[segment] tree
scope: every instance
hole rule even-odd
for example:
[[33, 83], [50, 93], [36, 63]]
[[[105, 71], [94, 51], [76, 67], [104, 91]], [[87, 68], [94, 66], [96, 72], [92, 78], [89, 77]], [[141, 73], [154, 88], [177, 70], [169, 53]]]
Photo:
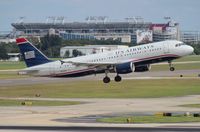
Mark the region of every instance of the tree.
[[57, 35], [47, 35], [41, 38], [41, 42], [39, 46], [40, 47], [40, 51], [41, 49], [47, 56], [52, 57], [58, 57], [60, 56], [60, 52], [59, 51], [62, 44], [62, 39]]
[[66, 51], [65, 52], [64, 57], [67, 58], [68, 58], [70, 54], [69, 50], [68, 50]]
[[4, 45], [0, 45], [0, 59], [3, 59], [4, 60], [9, 58], [5, 47]]
[[19, 53], [19, 49], [17, 45], [15, 44], [17, 43], [2, 43], [2, 44], [5, 48], [8, 54], [9, 53]]
[[76, 49], [75, 48], [72, 52], [74, 58], [75, 57], [83, 55], [81, 51], [79, 51]]
[[130, 43], [124, 43], [118, 40], [97, 40], [93, 39], [95, 40], [63, 40], [62, 46], [77, 46], [92, 45], [130, 45]]
[[189, 44], [194, 48], [194, 52], [197, 56], [198, 55], [200, 54], [200, 42], [196, 43], [198, 44]]

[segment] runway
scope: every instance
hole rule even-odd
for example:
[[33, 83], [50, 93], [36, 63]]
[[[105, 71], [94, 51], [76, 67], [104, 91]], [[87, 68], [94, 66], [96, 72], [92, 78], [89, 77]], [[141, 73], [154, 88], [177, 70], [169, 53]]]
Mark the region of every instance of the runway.
[[[1, 119], [0, 122], [0, 126], [5, 126], [9, 125], [13, 126], [19, 126], [23, 125], [28, 126], [30, 125], [35, 126], [77, 126], [90, 126], [94, 125], [101, 126], [106, 126], [106, 125], [110, 126], [111, 124], [104, 124], [96, 122], [89, 120], [82, 120], [81, 122], [76, 120], [69, 120], [73, 118], [83, 119], [83, 117], [102, 116], [124, 115], [132, 113], [132, 114], [140, 112], [147, 113], [152, 112], [150, 113], [161, 112], [196, 112], [200, 111], [200, 108], [187, 108], [189, 107], [184, 108], [179, 106], [184, 104], [199, 103], [200, 99], [200, 95], [192, 95], [194, 96], [174, 97], [152, 98], [128, 99], [105, 99], [91, 98], [93, 99], [87, 98], [82, 99], [76, 98], [68, 98], [70, 99], [64, 98], [58, 99], [48, 98], [36, 98], [39, 100], [51, 100], [74, 101], [80, 101], [85, 103], [79, 105], [63, 106], [59, 106], [51, 107], [53, 106], [23, 107], [10, 106], [8, 107], [0, 107], [0, 115]], [[146, 125], [138, 124], [128, 124], [128, 125], [133, 127], [137, 127], [141, 126], [156, 127], [166, 126], [167, 124], [144, 124]], [[187, 123], [188, 126], [200, 126], [200, 123]], [[112, 124], [114, 126], [126, 126], [127, 124]], [[178, 123], [172, 125], [185, 126], [185, 124], [179, 123]], [[36, 99], [34, 98], [15, 98], [18, 99]], [[173, 124], [168, 124], [170, 126]]]
[[[113, 99], [83, 98], [85, 99], [77, 98], [11, 98], [14, 99], [18, 99], [49, 100], [76, 101], [85, 102], [79, 105], [63, 106], [58, 106], [54, 107], [50, 106], [42, 107], [17, 107], [13, 106], [5, 107], [0, 107], [0, 132], [18, 132], [35, 131], [39, 132], [46, 131], [54, 132], [59, 131], [82, 132], [86, 131], [97, 132], [105, 131], [112, 132], [122, 131], [129, 132], [137, 131], [138, 132], [153, 131], [151, 132], [160, 131], [166, 132], [183, 131], [200, 131], [200, 123], [166, 123], [162, 124], [158, 123], [146, 124], [109, 124], [96, 122], [96, 117], [106, 116], [121, 115], [136, 113], [143, 113], [168, 112], [199, 112], [200, 108], [184, 108], [178, 106], [184, 104], [199, 103], [200, 99], [200, 95], [192, 95], [194, 96], [174, 97], [155, 98], [125, 99]], [[102, 80], [104, 74], [93, 76], [89, 76], [77, 78], [46, 78], [32, 77], [24, 78], [8, 79], [4, 79], [0, 80], [0, 85], [2, 89], [5, 86], [10, 86], [23, 85], [27, 85], [49, 83], [58, 83], [84, 80], [88, 81], [91, 80]], [[168, 71], [154, 72], [134, 73], [126, 75], [122, 75], [124, 79], [166, 79], [171, 78], [178, 79], [191, 78], [196, 78], [200, 72], [200, 70], [179, 70], [172, 72]], [[116, 74], [109, 74], [112, 79]], [[181, 78], [180, 75], [184, 76]], [[7, 99], [5, 98], [0, 98], [1, 99]], [[193, 77], [189, 76], [193, 75]]]
[[21, 132], [25, 131], [34, 132], [42, 132], [46, 131], [51, 132], [87, 132], [199, 132], [200, 130], [200, 128], [196, 127], [198, 128], [174, 127], [160, 127], [156, 128], [148, 127], [80, 127], [63, 127], [45, 126], [7, 126], [0, 126], [0, 132], [4, 132], [5, 131], [10, 132]]

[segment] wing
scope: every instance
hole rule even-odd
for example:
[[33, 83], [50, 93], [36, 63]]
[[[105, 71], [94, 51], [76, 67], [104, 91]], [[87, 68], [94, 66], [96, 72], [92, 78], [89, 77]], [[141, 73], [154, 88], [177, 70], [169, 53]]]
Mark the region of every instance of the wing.
[[65, 61], [61, 60], [61, 62], [60, 60], [61, 64], [66, 63], [70, 63], [77, 66], [94, 66], [99, 67], [112, 66], [125, 63], [134, 61], [132, 60], [119, 61], [107, 62], [89, 62], [75, 61]]

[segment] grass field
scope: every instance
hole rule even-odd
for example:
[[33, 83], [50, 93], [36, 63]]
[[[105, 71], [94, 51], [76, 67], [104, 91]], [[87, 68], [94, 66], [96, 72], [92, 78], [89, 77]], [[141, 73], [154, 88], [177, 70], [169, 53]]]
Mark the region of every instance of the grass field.
[[187, 79], [181, 78], [183, 79], [165, 79], [143, 80], [125, 80], [120, 83], [111, 82], [110, 84], [103, 84], [102, 81], [78, 81], [62, 83], [42, 84], [33, 85], [13, 86], [0, 86], [0, 97], [35, 97], [35, 94], [39, 94], [43, 97], [62, 98], [140, 98], [161, 97], [182, 96], [189, 95], [200, 94], [200, 79]]
[[129, 117], [130, 123], [171, 123], [188, 122], [200, 122], [200, 118], [198, 117], [189, 117], [183, 116], [179, 115], [181, 116], [164, 117], [160, 116], [142, 116], [126, 117], [120, 117], [104, 118], [98, 119], [96, 120], [100, 122], [113, 123], [127, 123], [127, 120]]
[[[173, 66], [174, 66], [176, 70], [189, 70], [196, 69], [200, 69], [200, 63], [198, 62], [194, 63], [190, 63], [180, 64], [173, 64]], [[181, 62], [196, 61], [200, 61], [200, 56], [198, 55], [189, 55], [191, 56], [188, 56], [178, 59], [175, 60], [171, 63], [176, 62]], [[169, 65], [167, 64], [163, 64], [165, 65], [152, 65], [151, 67], [151, 71], [164, 71], [169, 70]]]
[[[175, 70], [189, 70], [196, 69], [200, 69], [200, 63], [187, 63], [185, 64], [173, 64], [173, 65], [175, 68]], [[153, 65], [151, 66], [151, 70], [149, 71], [167, 71], [168, 70], [169, 72], [169, 65], [167, 64], [163, 64], [165, 65]]]
[[179, 105], [182, 107], [187, 107], [196, 108], [200, 108], [200, 104], [186, 104], [184, 105]]
[[175, 60], [175, 62], [179, 62], [188, 61], [200, 61], [200, 55], [192, 55], [188, 56]]
[[[0, 61], [0, 70], [5, 70], [12, 69], [10, 70], [15, 69], [21, 69], [26, 68], [26, 65], [24, 61], [15, 62], [7, 61]], [[51, 58], [51, 60], [58, 60], [61, 58]]]
[[[72, 101], [46, 101], [32, 100], [28, 100], [26, 101], [33, 103], [29, 106], [59, 106], [70, 105], [74, 105], [79, 104], [82, 102]], [[23, 106], [22, 103], [23, 102], [25, 102], [25, 100], [10, 100], [0, 99], [0, 106]]]
[[17, 71], [0, 71], [0, 79], [8, 79], [21, 78], [25, 78], [30, 76], [27, 75], [18, 75]]
[[24, 62], [23, 61], [17, 62], [4, 61], [0, 61], [0, 70], [4, 70], [13, 69], [21, 69], [26, 67]]

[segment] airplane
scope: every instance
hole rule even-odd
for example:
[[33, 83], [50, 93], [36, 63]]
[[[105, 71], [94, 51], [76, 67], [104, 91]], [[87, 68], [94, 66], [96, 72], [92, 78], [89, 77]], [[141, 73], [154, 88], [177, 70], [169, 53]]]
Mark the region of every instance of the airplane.
[[142, 72], [149, 71], [151, 67], [151, 64], [156, 63], [167, 61], [169, 63], [170, 71], [174, 71], [175, 69], [172, 64], [172, 61], [181, 57], [189, 55], [195, 50], [190, 46], [180, 41], [174, 40], [169, 40], [141, 45], [110, 51], [94, 54], [82, 56], [60, 60], [53, 61], [48, 58], [31, 43], [25, 38], [17, 38], [16, 42], [25, 61], [27, 68], [24, 69], [20, 71], [19, 70], [19, 74], [26, 74], [35, 76], [48, 77], [78, 77], [87, 75], [104, 73], [106, 75], [103, 79], [103, 83], [108, 83], [112, 80], [108, 76], [109, 73], [116, 73], [114, 80], [119, 83], [122, 79], [121, 74], [126, 74], [134, 72]]

